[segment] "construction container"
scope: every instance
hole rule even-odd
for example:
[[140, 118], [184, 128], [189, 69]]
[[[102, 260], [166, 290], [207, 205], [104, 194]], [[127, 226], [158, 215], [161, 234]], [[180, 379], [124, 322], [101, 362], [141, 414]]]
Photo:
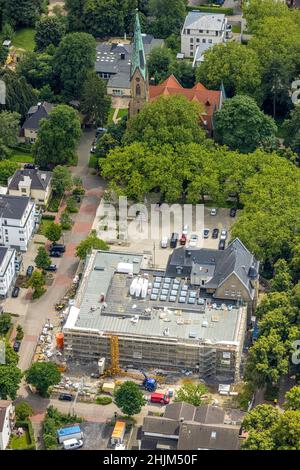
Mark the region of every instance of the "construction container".
[[64, 333], [61, 332], [56, 334], [56, 345], [58, 349], [63, 349], [64, 345]]
[[80, 426], [76, 425], [73, 426], [64, 428], [62, 428], [57, 430], [57, 436], [59, 443], [61, 443], [67, 440], [74, 439], [82, 440], [83, 436]]
[[104, 392], [108, 393], [113, 394], [115, 389], [115, 383], [113, 382], [105, 382], [107, 383], [103, 383], [102, 390]]
[[114, 428], [111, 438], [111, 443], [112, 445], [119, 444], [123, 443], [123, 439], [125, 434], [126, 428], [126, 423], [122, 421], [117, 421]]
[[103, 357], [101, 358], [100, 358], [98, 362], [98, 367], [99, 373], [101, 376], [104, 372], [105, 368], [105, 363], [106, 361], [104, 357]]

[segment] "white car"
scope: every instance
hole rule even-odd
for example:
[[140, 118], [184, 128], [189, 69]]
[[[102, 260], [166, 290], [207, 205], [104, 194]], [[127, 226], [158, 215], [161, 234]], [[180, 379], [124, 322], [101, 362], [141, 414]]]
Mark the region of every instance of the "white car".
[[220, 236], [220, 240], [226, 240], [227, 238], [227, 231], [226, 229], [222, 229], [221, 232]]
[[203, 230], [203, 238], [208, 238], [209, 237], [210, 229], [206, 228]]
[[196, 234], [192, 234], [189, 241], [189, 246], [192, 247], [196, 247], [197, 245], [198, 239], [198, 235]]
[[168, 237], [163, 237], [161, 240], [161, 248], [167, 248], [168, 246]]
[[189, 225], [184, 225], [182, 232], [183, 235], [187, 236], [189, 227], [187, 226]]
[[217, 209], [216, 208], [212, 208], [210, 212], [211, 217], [212, 216], [215, 216], [217, 213]]

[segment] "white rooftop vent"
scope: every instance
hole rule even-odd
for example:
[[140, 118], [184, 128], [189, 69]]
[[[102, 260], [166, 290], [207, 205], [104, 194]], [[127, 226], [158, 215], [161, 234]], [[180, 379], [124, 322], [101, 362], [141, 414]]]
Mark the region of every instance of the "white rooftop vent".
[[46, 180], [46, 174], [43, 173], [41, 176], [41, 180], [44, 181]]
[[208, 321], [206, 320], [205, 319], [202, 323], [202, 327], [208, 327]]

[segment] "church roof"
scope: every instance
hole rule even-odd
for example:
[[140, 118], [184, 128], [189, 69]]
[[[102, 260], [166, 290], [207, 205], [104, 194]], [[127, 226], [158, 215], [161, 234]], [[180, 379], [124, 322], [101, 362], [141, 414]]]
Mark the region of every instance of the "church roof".
[[146, 62], [143, 41], [140, 24], [139, 15], [137, 11], [136, 15], [134, 33], [134, 37], [133, 50], [131, 62], [131, 78], [136, 70], [138, 68], [143, 78], [146, 80]]

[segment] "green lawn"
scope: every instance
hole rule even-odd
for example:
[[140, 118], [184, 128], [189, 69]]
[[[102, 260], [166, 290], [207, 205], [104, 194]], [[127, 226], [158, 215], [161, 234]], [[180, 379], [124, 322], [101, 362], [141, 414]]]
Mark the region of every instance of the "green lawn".
[[30, 153], [26, 153], [18, 150], [13, 150], [11, 157], [9, 157], [10, 160], [18, 163], [31, 163], [34, 161], [33, 157]]
[[128, 108], [124, 109], [119, 109], [117, 118], [120, 119], [118, 118], [123, 118], [123, 117], [128, 115]]
[[11, 443], [10, 445], [11, 449], [18, 450], [26, 449], [29, 444], [30, 446], [31, 442], [30, 437], [28, 431], [26, 430], [23, 435], [19, 437], [15, 436], [12, 437]]
[[241, 33], [241, 25], [240, 23], [237, 25], [233, 25], [232, 28], [232, 33]]
[[42, 218], [41, 223], [38, 232], [38, 234], [44, 235], [45, 237], [45, 233], [50, 224], [54, 223], [53, 222], [53, 220], [43, 219]]
[[27, 51], [33, 51], [35, 46], [35, 29], [33, 28], [22, 28], [18, 30], [17, 30], [14, 37], [12, 42], [15, 47], [17, 48], [24, 49]]
[[113, 117], [115, 110], [114, 108], [110, 108], [110, 109], [107, 122], [108, 124], [112, 124], [113, 122]]

